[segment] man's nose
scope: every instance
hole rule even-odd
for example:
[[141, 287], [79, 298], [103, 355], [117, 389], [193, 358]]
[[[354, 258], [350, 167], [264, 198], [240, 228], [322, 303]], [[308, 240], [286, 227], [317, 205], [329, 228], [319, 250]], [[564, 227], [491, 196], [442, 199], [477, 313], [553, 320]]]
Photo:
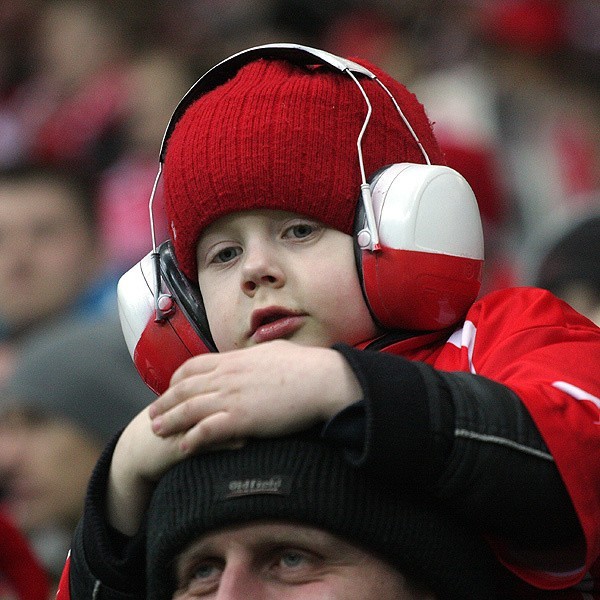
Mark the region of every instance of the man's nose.
[[227, 563], [221, 576], [219, 587], [215, 600], [266, 600], [269, 598], [268, 591], [266, 584], [257, 573], [248, 568], [248, 564], [233, 564]]

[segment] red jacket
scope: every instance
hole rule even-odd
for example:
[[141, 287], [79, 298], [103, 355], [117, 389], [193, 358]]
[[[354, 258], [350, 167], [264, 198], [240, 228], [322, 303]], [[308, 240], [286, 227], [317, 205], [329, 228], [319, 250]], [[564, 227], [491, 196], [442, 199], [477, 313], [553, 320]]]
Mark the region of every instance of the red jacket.
[[[402, 445], [393, 438], [398, 427], [387, 422], [403, 423], [403, 418], [390, 415], [390, 406], [401, 412], [412, 402], [422, 413], [420, 398], [416, 402], [411, 389], [399, 389], [412, 369], [420, 372], [412, 381], [430, 377], [429, 385], [439, 379], [456, 390], [456, 420], [451, 422], [455, 449], [472, 458], [498, 448], [515, 452], [514, 457], [531, 457], [558, 470], [583, 531], [581, 544], [533, 554], [508, 541], [492, 535], [487, 535], [500, 561], [523, 582], [523, 591], [511, 591], [510, 598], [541, 598], [546, 595], [540, 590], [564, 590], [550, 596], [556, 600], [590, 600], [600, 595], [600, 329], [547, 291], [531, 288], [519, 288], [491, 293], [475, 303], [468, 312], [463, 323], [453, 332], [439, 332], [393, 340], [376, 340], [368, 346], [382, 351], [377, 353], [342, 350], [356, 373], [363, 367], [359, 378], [372, 377], [367, 388], [374, 388], [392, 370], [401, 372], [390, 377], [392, 394], [385, 392], [383, 400], [373, 399], [367, 414], [380, 423], [369, 423], [369, 435], [389, 440], [396, 452], [384, 447], [372, 450], [374, 464], [404, 460], [418, 470], [420, 458], [418, 451], [405, 455], [396, 449]], [[521, 443], [519, 437], [502, 433], [490, 435], [467, 412], [480, 413], [479, 400], [488, 407], [505, 400], [507, 395], [534, 421], [539, 443], [526, 444], [530, 430], [525, 429], [525, 442]], [[69, 600], [68, 562], [57, 600]], [[394, 354], [410, 360], [390, 363], [384, 354]], [[543, 498], [540, 507], [542, 528], [546, 522]], [[483, 463], [476, 467], [486, 473], [495, 466]], [[460, 390], [470, 386], [469, 392], [460, 398]], [[487, 506], [488, 513], [493, 514], [497, 506]], [[465, 504], [468, 510], [471, 501], [467, 496]], [[506, 490], [519, 496], [520, 490]], [[417, 437], [412, 430], [407, 438]]]
[[[556, 564], [560, 557], [550, 555], [526, 556], [514, 548], [497, 545], [496, 550], [501, 561], [524, 580], [542, 589], [559, 589], [580, 583], [582, 589], [588, 592], [593, 588], [592, 578], [596, 576], [594, 591], [600, 595], [600, 329], [545, 291], [532, 288], [524, 288], [517, 290], [504, 290], [490, 294], [474, 304], [467, 314], [463, 325], [441, 345], [410, 347], [416, 338], [399, 343], [389, 350], [411, 359], [425, 362], [442, 371], [468, 371], [504, 384], [515, 392], [533, 418], [556, 464], [573, 502], [585, 535], [585, 550], [569, 552], [568, 566], [562, 569]], [[592, 596], [576, 594], [569, 597], [589, 600]]]

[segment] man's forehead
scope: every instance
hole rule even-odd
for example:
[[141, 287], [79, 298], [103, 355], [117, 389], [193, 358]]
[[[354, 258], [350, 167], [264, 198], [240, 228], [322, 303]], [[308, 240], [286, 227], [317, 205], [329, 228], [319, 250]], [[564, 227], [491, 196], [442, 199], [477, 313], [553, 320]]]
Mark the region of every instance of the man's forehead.
[[348, 544], [333, 534], [321, 529], [297, 523], [284, 521], [257, 521], [238, 525], [233, 525], [207, 533], [192, 542], [182, 554], [191, 554], [213, 552], [217, 549], [222, 549], [230, 544], [238, 544], [250, 549], [268, 546], [282, 546], [286, 545], [301, 546], [309, 548], [341, 547]]

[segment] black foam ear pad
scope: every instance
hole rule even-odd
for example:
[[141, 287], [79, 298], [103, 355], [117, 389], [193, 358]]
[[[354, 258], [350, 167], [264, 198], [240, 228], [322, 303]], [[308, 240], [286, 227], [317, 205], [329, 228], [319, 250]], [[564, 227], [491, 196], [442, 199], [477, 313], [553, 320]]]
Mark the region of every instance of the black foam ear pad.
[[161, 275], [167, 287], [171, 292], [175, 301], [180, 309], [201, 338], [204, 343], [210, 351], [216, 352], [217, 350], [212, 337], [201, 293], [198, 285], [187, 278], [179, 269], [171, 241], [167, 240], [159, 246], [160, 264]]

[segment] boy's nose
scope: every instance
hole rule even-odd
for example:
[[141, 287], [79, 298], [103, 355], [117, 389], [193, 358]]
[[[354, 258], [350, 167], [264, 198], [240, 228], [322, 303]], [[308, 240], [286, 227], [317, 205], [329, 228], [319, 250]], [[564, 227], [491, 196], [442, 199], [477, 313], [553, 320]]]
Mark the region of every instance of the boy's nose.
[[273, 248], [260, 248], [247, 250], [244, 257], [244, 263], [242, 269], [242, 288], [245, 293], [252, 296], [259, 287], [270, 287], [277, 288], [282, 287], [285, 283], [285, 274]]

